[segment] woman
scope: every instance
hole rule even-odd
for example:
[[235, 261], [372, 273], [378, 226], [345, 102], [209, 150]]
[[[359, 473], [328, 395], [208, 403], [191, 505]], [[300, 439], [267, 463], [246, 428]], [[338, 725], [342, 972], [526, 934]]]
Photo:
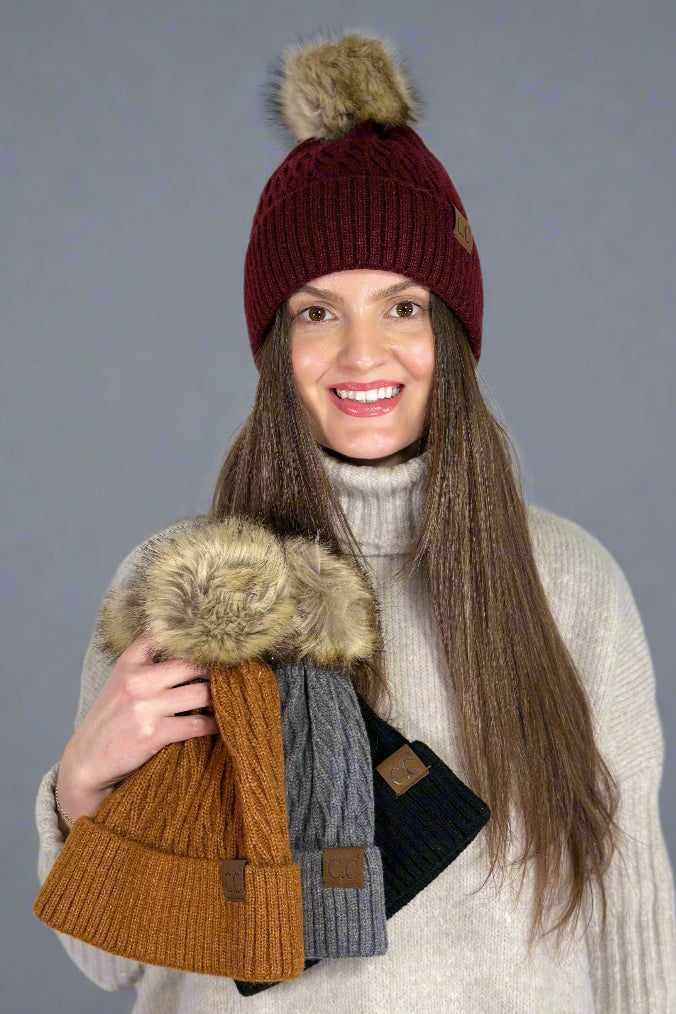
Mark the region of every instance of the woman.
[[[388, 923], [388, 951], [379, 958], [329, 962], [248, 1000], [222, 979], [138, 964], [63, 937], [64, 946], [85, 974], [105, 988], [137, 987], [137, 1011], [332, 1010], [581, 1012], [676, 1011], [676, 955], [672, 881], [656, 808], [663, 751], [649, 653], [629, 586], [616, 562], [592, 535], [545, 510], [525, 507], [506, 435], [483, 401], [476, 371], [481, 345], [482, 287], [478, 255], [463, 205], [447, 173], [413, 130], [415, 95], [383, 44], [354, 35], [287, 51], [276, 75], [272, 102], [299, 143], [266, 184], [256, 212], [245, 267], [245, 303], [251, 346], [260, 376], [254, 407], [224, 464], [213, 498], [212, 516], [247, 515], [283, 534], [316, 535], [329, 549], [355, 558], [381, 606], [382, 663], [362, 690], [407, 737], [426, 741], [492, 808], [488, 828], [452, 865]], [[210, 706], [209, 685], [192, 681], [201, 671], [181, 660], [150, 665], [150, 643], [142, 636], [109, 669], [91, 643], [85, 661], [76, 731], [39, 791], [40, 877], [45, 878], [74, 819], [94, 812], [119, 782], [169, 743], [216, 732], [213, 716], [180, 713]], [[112, 581], [120, 585], [143, 555], [144, 546], [132, 550]]]

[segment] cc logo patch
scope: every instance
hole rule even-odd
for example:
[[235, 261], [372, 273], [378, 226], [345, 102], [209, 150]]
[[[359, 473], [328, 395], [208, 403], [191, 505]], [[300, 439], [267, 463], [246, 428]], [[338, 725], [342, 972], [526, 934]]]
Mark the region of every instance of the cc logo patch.
[[409, 745], [406, 744], [377, 766], [377, 770], [397, 795], [401, 795], [423, 778], [429, 773], [429, 769], [416, 755]]
[[221, 864], [221, 880], [225, 896], [229, 901], [242, 902], [246, 900], [245, 874], [246, 860], [223, 860]]
[[359, 847], [338, 847], [323, 850], [322, 863], [322, 879], [325, 887], [336, 888], [353, 888], [362, 889], [364, 885], [364, 849]]

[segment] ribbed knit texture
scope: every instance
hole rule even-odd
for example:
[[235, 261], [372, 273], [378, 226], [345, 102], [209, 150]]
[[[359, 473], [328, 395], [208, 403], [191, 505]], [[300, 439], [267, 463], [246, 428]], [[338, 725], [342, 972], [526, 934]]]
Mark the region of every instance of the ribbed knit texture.
[[[303, 894], [305, 957], [363, 957], [383, 954], [387, 948], [385, 902], [382, 863], [379, 849], [374, 844], [374, 809], [373, 780], [368, 738], [353, 685], [346, 674], [338, 669], [323, 668], [308, 659], [276, 669], [282, 713], [287, 811], [293, 859], [300, 865]], [[364, 885], [362, 889], [325, 887], [322, 876], [323, 849], [339, 847], [364, 848]]]
[[[657, 815], [657, 795], [662, 759], [662, 739], [654, 698], [654, 677], [640, 618], [622, 570], [598, 540], [577, 525], [540, 508], [528, 510], [538, 569], [555, 618], [580, 671], [590, 698], [601, 748], [619, 780], [623, 804], [618, 818], [625, 833], [622, 855], [615, 858], [607, 880], [609, 911], [605, 933], [595, 917], [586, 935], [581, 932], [559, 953], [548, 940], [527, 951], [532, 884], [528, 876], [520, 895], [518, 876], [507, 874], [502, 884], [487, 879], [487, 866], [482, 833], [434, 882], [388, 922], [388, 952], [380, 958], [322, 962], [293, 982], [283, 983], [253, 999], [240, 996], [234, 986], [217, 977], [190, 975], [116, 958], [65, 936], [60, 939], [72, 959], [93, 981], [108, 989], [135, 986], [139, 993], [133, 1014], [192, 1014], [197, 1011], [290, 1014], [320, 1009], [326, 1014], [369, 1014], [387, 1009], [403, 1014], [451, 1010], [471, 1014], [676, 1014], [676, 942], [672, 878]], [[325, 457], [325, 464], [360, 544], [365, 547], [380, 605], [393, 705], [390, 721], [411, 741], [422, 740], [464, 780], [453, 719], [455, 703], [444, 672], [443, 655], [426, 587], [419, 573], [403, 588], [392, 581], [417, 520], [425, 474], [425, 456], [391, 468], [348, 465]], [[37, 801], [37, 820], [41, 838], [39, 874], [43, 880], [62, 846], [54, 805], [55, 766], [43, 777]], [[110, 665], [90, 646], [85, 658], [77, 722], [88, 711], [109, 673]], [[142, 550], [136, 548], [120, 566], [113, 580], [123, 583]]]
[[[302, 905], [299, 867], [291, 860], [284, 791], [284, 766], [279, 698], [275, 677], [267, 666], [254, 662], [236, 666], [213, 665], [210, 672], [214, 709], [222, 736], [200, 737], [164, 747], [114, 791], [91, 818], [78, 818], [34, 905], [35, 914], [53, 928], [118, 955], [146, 962], [201, 973], [268, 981], [296, 977], [304, 966]], [[245, 858], [246, 902], [240, 903], [225, 899], [220, 874], [220, 860]]]
[[307, 281], [335, 271], [358, 268], [387, 270], [405, 275], [431, 289], [453, 309], [466, 329], [476, 359], [480, 355], [483, 300], [481, 270], [476, 244], [470, 254], [454, 235], [455, 208], [467, 219], [466, 211], [445, 168], [410, 126], [382, 129], [368, 121], [353, 128], [345, 137], [327, 143], [310, 139], [296, 146], [265, 184], [254, 218], [244, 268], [244, 302], [252, 352], [257, 350], [278, 306]]

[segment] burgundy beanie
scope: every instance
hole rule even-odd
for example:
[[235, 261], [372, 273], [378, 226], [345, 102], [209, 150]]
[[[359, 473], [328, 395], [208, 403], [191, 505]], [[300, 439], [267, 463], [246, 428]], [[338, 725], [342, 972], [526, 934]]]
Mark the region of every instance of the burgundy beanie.
[[266, 183], [257, 206], [245, 260], [244, 303], [252, 353], [256, 353], [279, 305], [307, 281], [335, 271], [359, 268], [393, 271], [426, 286], [451, 308], [465, 328], [476, 360], [480, 355], [483, 296], [480, 262], [463, 204], [447, 172], [408, 123], [415, 122], [416, 93], [392, 55], [389, 45], [380, 40], [349, 33], [336, 41], [318, 41], [286, 49], [271, 73], [266, 95], [269, 112], [299, 142]]

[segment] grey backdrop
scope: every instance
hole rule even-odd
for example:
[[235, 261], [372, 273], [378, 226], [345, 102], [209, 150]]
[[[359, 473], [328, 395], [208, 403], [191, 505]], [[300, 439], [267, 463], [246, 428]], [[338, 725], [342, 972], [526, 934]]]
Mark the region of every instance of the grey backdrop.
[[661, 811], [672, 857], [676, 857], [676, 722], [672, 673], [676, 645], [673, 279], [676, 264], [675, 107], [676, 7], [658, 0], [568, 0], [567, 4], [495, 0], [404, 3], [343, 0], [340, 14], [331, 2], [178, 0], [61, 0], [57, 3], [3, 0], [0, 4], [1, 362], [3, 562], [0, 575], [3, 681], [2, 733], [3, 927], [3, 1008], [14, 1013], [131, 1010], [133, 994], [108, 995], [87, 981], [30, 911], [36, 888], [33, 798], [41, 775], [59, 756], [71, 731], [82, 655], [105, 586], [123, 555], [149, 533], [182, 514], [206, 509], [224, 449], [251, 405], [256, 378], [247, 343], [242, 306], [242, 263], [253, 211], [262, 186], [285, 153], [264, 124], [258, 92], [268, 61], [283, 42], [318, 25], [361, 26], [396, 39], [410, 57], [429, 106], [420, 133], [450, 171], [467, 207], [482, 259], [486, 296], [483, 373], [522, 452], [528, 498], [582, 524], [610, 548], [630, 579], [651, 644], [667, 747]]

